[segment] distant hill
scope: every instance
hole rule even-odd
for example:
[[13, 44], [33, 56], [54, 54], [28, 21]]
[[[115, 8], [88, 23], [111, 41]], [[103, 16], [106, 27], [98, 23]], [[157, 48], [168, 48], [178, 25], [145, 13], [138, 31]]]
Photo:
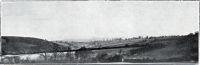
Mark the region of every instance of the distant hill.
[[2, 36], [2, 55], [11, 54], [11, 55], [20, 54], [29, 54], [34, 53], [49, 52], [55, 52], [61, 50], [68, 50], [69, 48], [70, 47], [65, 47], [49, 41], [41, 39], [28, 37], [24, 37], [12, 36]]

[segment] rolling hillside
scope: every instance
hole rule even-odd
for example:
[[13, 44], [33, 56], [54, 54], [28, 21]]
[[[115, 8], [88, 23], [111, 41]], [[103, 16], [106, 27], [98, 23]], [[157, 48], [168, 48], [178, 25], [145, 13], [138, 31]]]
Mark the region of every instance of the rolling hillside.
[[[66, 41], [49, 41], [41, 39], [26, 37], [5, 36], [1, 37], [3, 42], [2, 47], [3, 55], [10, 54], [24, 54], [52, 52], [57, 52], [58, 55], [53, 55], [48, 57], [52, 57], [54, 59], [44, 60], [42, 61], [45, 62], [59, 62], [63, 63], [70, 62], [77, 62], [76, 58], [80, 58], [78, 62], [83, 63], [88, 63], [93, 62], [91, 63], [100, 62], [131, 62], [135, 63], [152, 62], [197, 62], [198, 60], [198, 37], [199, 33], [192, 33], [187, 35], [167, 36], [152, 37], [132, 38], [121, 39], [103, 40], [84, 42], [78, 42], [72, 41], [74, 42]], [[66, 53], [66, 50], [76, 50], [70, 53]], [[61, 60], [55, 60], [60, 58], [65, 58]], [[103, 48], [107, 48], [108, 49], [103, 49]], [[99, 50], [94, 50], [94, 49], [98, 49]]]
[[50, 42], [46, 40], [35, 38], [28, 37], [24, 37], [8, 36], [2, 36], [2, 54], [4, 55], [9, 54], [13, 55], [18, 54], [29, 54], [34, 53], [49, 52], [53, 52], [61, 50], [66, 50], [70, 49], [68, 47], [64, 47], [55, 43], [51, 42]]
[[[71, 42], [63, 41], [63, 43], [58, 43], [60, 44], [64, 44], [68, 45], [72, 48], [76, 47], [76, 49], [87, 48], [109, 48], [110, 46], [110, 49], [94, 50], [93, 50], [89, 52], [93, 54], [91, 55], [88, 55], [88, 59], [91, 56], [93, 56], [94, 57], [89, 59], [94, 59], [99, 62], [121, 62], [123, 57], [125, 63], [126, 62], [197, 62], [198, 60], [198, 33], [193, 33], [186, 35], [168, 36], [150, 37], [136, 38], [118, 39], [108, 40], [104, 41], [100, 41], [82, 42]], [[82, 52], [81, 54], [87, 54], [86, 52]], [[139, 46], [137, 45], [141, 46], [142, 47], [136, 47], [134, 46]], [[119, 48], [113, 48], [115, 47], [121, 47]], [[96, 61], [92, 61], [90, 62], [94, 62]], [[143, 46], [140, 45], [144, 45], [145, 46]], [[112, 60], [115, 59], [115, 61]], [[83, 59], [84, 60], [85, 56]]]
[[119, 56], [122, 56], [121, 59], [119, 58], [118, 57], [118, 61], [122, 61], [120, 60], [123, 58], [125, 62], [197, 62], [198, 60], [198, 33], [194, 34], [192, 34], [181, 36], [175, 36], [157, 37], [149, 38], [134, 44], [144, 44], [148, 45], [148, 46], [137, 48], [121, 48], [117, 49], [103, 50], [99, 50], [95, 51], [98, 55], [101, 54], [103, 55], [104, 53], [104, 57], [108, 57], [104, 59], [104, 63], [106, 59], [107, 61], [105, 62], [111, 62], [108, 60], [110, 56], [111, 57], [116, 56], [114, 55], [119, 54]]

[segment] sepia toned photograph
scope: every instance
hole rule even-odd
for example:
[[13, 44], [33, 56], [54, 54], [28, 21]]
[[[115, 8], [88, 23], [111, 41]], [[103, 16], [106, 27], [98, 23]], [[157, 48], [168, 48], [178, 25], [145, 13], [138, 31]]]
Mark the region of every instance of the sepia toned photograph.
[[88, 2], [80, 1], [41, 1], [7, 2], [5, 1], [1, 3], [1, 47], [0, 64], [38, 65], [106, 65], [172, 65], [198, 65], [198, 51], [199, 45], [198, 46], [199, 34], [199, 2], [191, 1], [163, 1], [165, 2], [157, 1], [152, 2], [144, 1], [125, 1], [121, 2], [117, 1], [92, 1]]

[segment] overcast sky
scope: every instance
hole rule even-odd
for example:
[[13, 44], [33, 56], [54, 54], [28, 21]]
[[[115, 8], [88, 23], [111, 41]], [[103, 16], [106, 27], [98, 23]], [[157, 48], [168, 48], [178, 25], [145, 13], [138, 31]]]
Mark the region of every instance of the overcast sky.
[[199, 23], [198, 21], [199, 15], [198, 17], [199, 7], [198, 2], [146, 2], [117, 2], [96, 2], [92, 1], [88, 2], [73, 2], [65, 1], [67, 2], [62, 1], [58, 2], [54, 1], [42, 2], [36, 1], [38, 2], [5, 2], [1, 4], [3, 5], [2, 12], [3, 12], [1, 24], [2, 30], [1, 28], [2, 35], [7, 36], [17, 36], [34, 37], [41, 38], [49, 40], [71, 40], [90, 39], [95, 38], [93, 39], [106, 38], [112, 38], [121, 37], [126, 38], [140, 36], [144, 36], [149, 35], [149, 36], [172, 35], [184, 35], [193, 32], [198, 31], [198, 27]]

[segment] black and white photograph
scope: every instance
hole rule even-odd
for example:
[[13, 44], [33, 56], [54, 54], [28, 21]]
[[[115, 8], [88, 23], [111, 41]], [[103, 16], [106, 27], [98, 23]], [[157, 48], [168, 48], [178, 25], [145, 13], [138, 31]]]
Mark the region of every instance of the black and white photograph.
[[199, 2], [195, 1], [86, 1], [19, 1], [3, 1], [1, 4], [1, 45], [0, 64], [4, 64], [35, 65], [103, 65], [168, 65], [198, 65], [199, 31]]

